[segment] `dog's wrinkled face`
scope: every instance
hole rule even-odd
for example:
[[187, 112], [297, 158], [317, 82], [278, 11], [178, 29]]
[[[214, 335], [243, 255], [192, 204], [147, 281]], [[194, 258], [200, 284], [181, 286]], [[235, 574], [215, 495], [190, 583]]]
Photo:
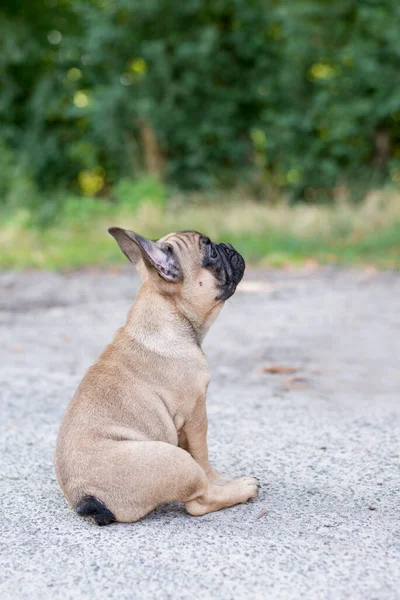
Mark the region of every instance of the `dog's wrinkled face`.
[[125, 255], [135, 264], [143, 280], [150, 279], [156, 288], [163, 294], [177, 294], [199, 312], [205, 314], [231, 297], [243, 276], [245, 268], [244, 258], [228, 243], [214, 243], [207, 237], [195, 231], [182, 231], [169, 234], [157, 241], [151, 241], [131, 231], [113, 227], [108, 230], [117, 241]]
[[199, 241], [203, 257], [202, 267], [211, 271], [215, 278], [220, 293], [216, 299], [225, 301], [233, 295], [239, 282], [240, 282], [243, 276], [245, 268], [245, 262], [242, 256], [228, 243], [214, 243], [207, 237], [200, 235]]

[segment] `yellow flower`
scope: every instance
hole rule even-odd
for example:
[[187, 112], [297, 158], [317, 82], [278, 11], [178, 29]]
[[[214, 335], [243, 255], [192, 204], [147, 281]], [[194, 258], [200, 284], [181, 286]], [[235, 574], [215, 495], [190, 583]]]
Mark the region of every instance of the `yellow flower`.
[[130, 68], [132, 72], [138, 75], [140, 75], [144, 74], [147, 70], [147, 64], [144, 59], [140, 58], [136, 59], [134, 59], [130, 64]]
[[325, 79], [329, 79], [333, 78], [340, 73], [340, 67], [334, 67], [328, 63], [320, 62], [314, 64], [309, 70], [308, 74], [310, 79], [318, 80]]
[[104, 186], [105, 181], [104, 180], [103, 170], [99, 167], [89, 170], [84, 170], [79, 173], [78, 178], [78, 182], [81, 189], [84, 195], [88, 196], [92, 196], [99, 192]]
[[74, 95], [73, 101], [76, 106], [80, 108], [84, 108], [85, 107], [89, 104], [89, 100], [88, 96], [85, 92], [81, 91], [77, 91]]

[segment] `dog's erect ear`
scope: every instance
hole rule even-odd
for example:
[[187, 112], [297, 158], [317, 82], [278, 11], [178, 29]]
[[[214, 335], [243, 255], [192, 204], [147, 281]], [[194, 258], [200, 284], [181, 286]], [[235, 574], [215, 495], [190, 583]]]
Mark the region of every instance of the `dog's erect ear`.
[[154, 242], [131, 231], [116, 227], [112, 227], [107, 230], [116, 240], [122, 251], [132, 263], [136, 265], [142, 258], [146, 266], [154, 268], [163, 279], [169, 282], [178, 282], [181, 278], [181, 272], [179, 264], [171, 246], [165, 243]]
[[120, 247], [122, 251], [129, 260], [135, 265], [141, 259], [141, 255], [140, 248], [135, 236], [134, 232], [129, 231], [118, 227], [112, 227], [107, 230], [115, 239]]

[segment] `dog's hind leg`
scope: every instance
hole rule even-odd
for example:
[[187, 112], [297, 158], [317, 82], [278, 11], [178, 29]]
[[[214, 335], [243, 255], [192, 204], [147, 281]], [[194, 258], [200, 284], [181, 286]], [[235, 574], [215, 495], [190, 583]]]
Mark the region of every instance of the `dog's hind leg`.
[[[258, 483], [256, 479], [247, 477], [219, 486], [210, 483], [205, 472], [195, 460], [183, 449], [168, 443], [152, 441], [135, 442], [131, 441], [108, 441], [107, 453], [101, 454], [107, 456], [107, 470], [100, 464], [92, 465], [92, 471], [97, 472], [97, 482], [91, 482], [85, 495], [96, 498], [118, 522], [133, 522], [139, 520], [160, 504], [171, 501], [180, 501], [184, 503], [188, 512], [193, 515], [201, 515], [240, 503], [246, 502], [258, 494]], [[80, 509], [79, 513], [84, 516], [93, 516]], [[78, 508], [81, 504], [82, 498], [74, 505]]]

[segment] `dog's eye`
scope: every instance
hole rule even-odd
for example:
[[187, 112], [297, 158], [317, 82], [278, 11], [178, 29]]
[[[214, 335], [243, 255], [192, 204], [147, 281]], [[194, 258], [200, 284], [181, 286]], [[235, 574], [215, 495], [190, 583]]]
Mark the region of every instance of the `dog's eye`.
[[209, 253], [211, 258], [215, 258], [217, 257], [217, 253], [214, 247], [212, 246], [210, 247], [210, 251]]

